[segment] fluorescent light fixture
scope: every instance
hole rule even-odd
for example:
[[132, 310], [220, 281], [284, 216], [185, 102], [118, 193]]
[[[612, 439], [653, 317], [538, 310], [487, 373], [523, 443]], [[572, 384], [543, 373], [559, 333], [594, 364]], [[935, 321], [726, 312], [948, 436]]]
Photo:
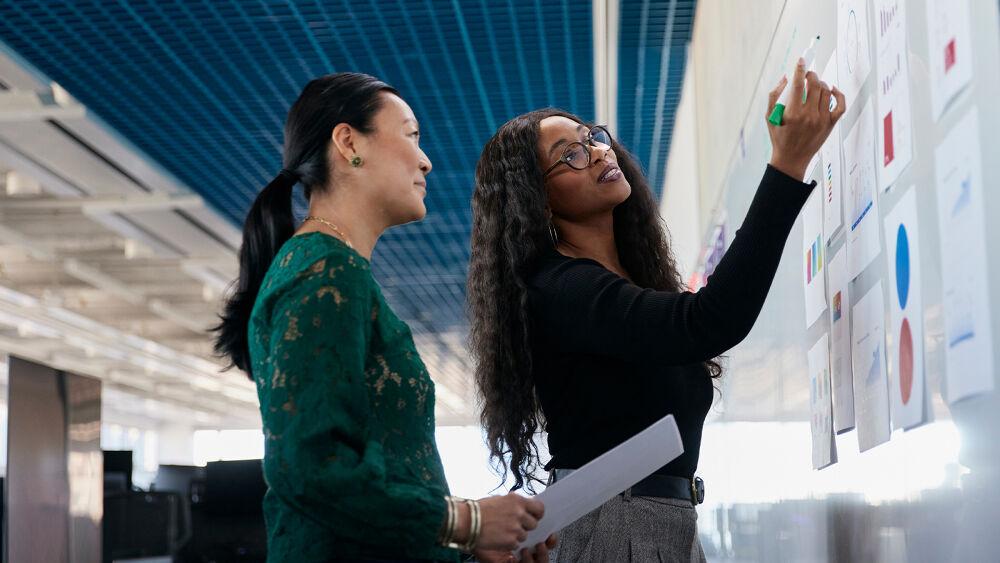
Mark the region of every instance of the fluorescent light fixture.
[[16, 171], [11, 171], [6, 173], [5, 184], [5, 191], [8, 196], [15, 196], [38, 195], [42, 193], [41, 187], [39, 182], [31, 177]]
[[36, 338], [55, 339], [61, 336], [60, 332], [35, 321], [13, 314], [0, 310], [0, 325], [4, 325], [15, 328], [20, 338]]
[[38, 300], [32, 297], [4, 286], [0, 286], [0, 300], [22, 307], [34, 307], [38, 305]]

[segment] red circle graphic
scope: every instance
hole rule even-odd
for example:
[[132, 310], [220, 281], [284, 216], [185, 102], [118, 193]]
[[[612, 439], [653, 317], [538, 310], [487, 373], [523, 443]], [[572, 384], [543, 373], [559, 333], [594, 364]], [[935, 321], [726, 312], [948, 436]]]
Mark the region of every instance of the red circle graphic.
[[899, 381], [902, 401], [904, 405], [908, 404], [912, 392], [914, 359], [913, 356], [913, 344], [911, 331], [908, 319], [904, 318], [900, 329], [899, 346]]

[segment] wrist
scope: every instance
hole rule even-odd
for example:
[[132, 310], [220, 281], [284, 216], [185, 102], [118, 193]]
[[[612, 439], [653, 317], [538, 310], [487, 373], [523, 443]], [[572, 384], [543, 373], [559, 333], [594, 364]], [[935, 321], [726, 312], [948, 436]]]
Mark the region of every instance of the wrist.
[[468, 508], [462, 500], [455, 497], [445, 496], [444, 499], [446, 507], [445, 519], [442, 526], [438, 539], [439, 543], [446, 547], [453, 547], [464, 541], [469, 529], [469, 517], [462, 513], [468, 514]]
[[772, 157], [770, 164], [772, 167], [790, 177], [803, 182], [809, 162], [799, 162], [791, 161], [777, 157]]

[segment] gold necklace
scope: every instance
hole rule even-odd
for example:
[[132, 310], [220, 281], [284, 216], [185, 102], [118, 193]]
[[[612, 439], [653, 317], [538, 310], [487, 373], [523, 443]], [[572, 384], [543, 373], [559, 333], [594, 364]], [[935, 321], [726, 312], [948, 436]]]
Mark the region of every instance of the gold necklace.
[[337, 233], [342, 238], [346, 245], [352, 249], [354, 249], [353, 245], [350, 241], [349, 237], [336, 225], [329, 221], [320, 217], [310, 215], [305, 218], [303, 222], [312, 221], [318, 222], [329, 227]]

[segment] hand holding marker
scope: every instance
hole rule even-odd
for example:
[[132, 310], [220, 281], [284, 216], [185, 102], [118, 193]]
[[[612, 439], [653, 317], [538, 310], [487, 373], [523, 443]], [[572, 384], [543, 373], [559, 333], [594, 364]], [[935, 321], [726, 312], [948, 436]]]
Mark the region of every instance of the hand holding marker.
[[[792, 88], [788, 88], [782, 91], [777, 103], [774, 107], [768, 119], [771, 124], [779, 127], [782, 123], [782, 119]], [[819, 34], [811, 40], [809, 45], [801, 57], [805, 61], [804, 66], [807, 73], [811, 68], [815, 58], [815, 49], [816, 43], [820, 38]], [[802, 100], [805, 101], [805, 93]]]
[[821, 147], [847, 108], [843, 93], [821, 81], [815, 72], [806, 70], [807, 66], [812, 64], [815, 54], [815, 39], [797, 63], [791, 77], [783, 77], [768, 95], [767, 108], [764, 114], [773, 150], [769, 165], [793, 178], [804, 178], [809, 164]]

